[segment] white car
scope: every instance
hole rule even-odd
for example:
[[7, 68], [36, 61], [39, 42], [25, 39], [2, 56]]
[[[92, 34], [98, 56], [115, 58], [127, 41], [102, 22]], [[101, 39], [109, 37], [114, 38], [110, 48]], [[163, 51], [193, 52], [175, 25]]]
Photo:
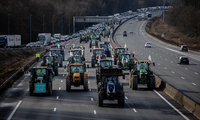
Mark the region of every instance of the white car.
[[133, 30], [130, 30], [130, 33], [133, 33]]
[[145, 45], [145, 49], [147, 47], [151, 48], [151, 43], [150, 42], [146, 42]]

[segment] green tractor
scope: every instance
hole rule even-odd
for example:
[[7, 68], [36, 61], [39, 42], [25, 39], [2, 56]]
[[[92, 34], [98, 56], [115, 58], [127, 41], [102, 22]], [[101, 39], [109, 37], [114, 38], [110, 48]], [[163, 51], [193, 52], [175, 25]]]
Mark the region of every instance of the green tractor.
[[98, 84], [100, 81], [100, 70], [103, 69], [108, 69], [112, 68], [112, 60], [104, 59], [100, 59], [97, 64], [98, 68], [97, 66], [96, 73], [96, 83]]
[[[153, 75], [153, 71], [150, 70], [150, 65], [151, 63], [147, 61], [136, 61], [134, 64], [134, 66], [129, 75], [129, 87], [133, 90], [137, 90], [138, 88], [138, 84], [147, 84], [147, 87], [150, 89], [154, 89], [155, 87], [155, 76]], [[153, 65], [155, 66], [155, 64], [153, 61]]]
[[[126, 49], [122, 47], [115, 47], [114, 50], [114, 55], [113, 53], [114, 61], [114, 65], [116, 65], [117, 64], [118, 56], [120, 53], [125, 53], [126, 51]], [[128, 51], [128, 48], [127, 49]], [[112, 48], [112, 50], [113, 50], [113, 49]]]
[[[49, 73], [48, 74], [49, 70], [53, 71], [51, 70], [53, 69], [47, 69], [46, 65], [45, 67], [34, 67], [30, 70], [31, 72], [31, 77], [29, 83], [29, 90], [30, 96], [34, 95], [35, 94], [46, 93], [44, 94], [52, 95], [52, 82], [54, 79], [54, 75], [53, 75]], [[50, 74], [49, 76], [47, 75]]]
[[118, 68], [123, 68], [123, 70], [129, 70], [133, 69], [134, 62], [134, 58], [133, 57], [135, 56], [127, 53], [121, 53], [118, 55], [118, 59], [117, 64]]
[[52, 67], [56, 77], [58, 74], [58, 62], [56, 61], [55, 60], [53, 56], [49, 55], [44, 55], [43, 58], [43, 63], [42, 61], [41, 66], [47, 66], [49, 61], [51, 63], [51, 67]]
[[80, 37], [80, 43], [83, 41], [85, 41], [86, 44], [88, 40], [88, 38], [86, 34], [81, 34]]

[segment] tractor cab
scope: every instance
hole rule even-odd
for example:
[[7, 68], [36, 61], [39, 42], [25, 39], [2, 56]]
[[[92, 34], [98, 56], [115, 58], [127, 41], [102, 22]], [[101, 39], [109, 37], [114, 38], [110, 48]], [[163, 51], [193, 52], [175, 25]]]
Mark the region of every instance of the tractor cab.
[[53, 70], [54, 71], [56, 76], [58, 75], [58, 62], [54, 60], [56, 59], [52, 58], [54, 57], [50, 55], [44, 55], [43, 58], [43, 63], [42, 61], [41, 66], [47, 66], [49, 62], [50, 64], [51, 62], [51, 66]]
[[53, 55], [54, 60], [58, 62], [60, 67], [64, 66], [63, 65], [63, 57], [61, 53], [60, 54], [60, 49], [50, 49], [49, 55], [50, 54], [52, 57]]

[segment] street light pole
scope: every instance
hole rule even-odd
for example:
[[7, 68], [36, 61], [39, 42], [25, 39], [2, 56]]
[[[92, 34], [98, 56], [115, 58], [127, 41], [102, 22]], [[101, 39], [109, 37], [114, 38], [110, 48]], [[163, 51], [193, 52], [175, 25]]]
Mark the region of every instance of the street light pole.
[[30, 42], [32, 41], [32, 37], [31, 24], [31, 18], [32, 14], [30, 14]]
[[44, 29], [45, 22], [44, 24], [45, 20], [44, 22], [45, 16], [44, 14], [43, 17], [43, 34], [45, 31], [45, 27]]
[[163, 0], [163, 22], [165, 22], [165, 0]]
[[8, 35], [10, 35], [10, 14], [8, 14]]

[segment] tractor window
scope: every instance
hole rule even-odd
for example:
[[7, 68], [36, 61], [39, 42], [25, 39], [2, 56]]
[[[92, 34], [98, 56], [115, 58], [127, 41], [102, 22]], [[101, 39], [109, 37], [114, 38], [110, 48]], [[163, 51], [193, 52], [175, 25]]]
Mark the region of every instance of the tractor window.
[[37, 76], [44, 76], [46, 73], [46, 69], [36, 69], [35, 71]]
[[128, 54], [122, 54], [121, 57], [122, 60], [126, 60], [128, 62], [130, 59], [130, 55]]
[[82, 55], [81, 51], [71, 51], [71, 53], [69, 53], [73, 56], [74, 55]]
[[100, 54], [101, 56], [104, 52], [104, 50], [94, 50], [95, 54]]
[[72, 74], [78, 72], [79, 73], [83, 73], [84, 72], [83, 67], [84, 66], [71, 66], [71, 72]]
[[100, 67], [111, 67], [112, 66], [112, 62], [110, 61], [101, 61], [100, 63]]
[[101, 47], [104, 48], [108, 48], [108, 44], [101, 44]]
[[124, 53], [124, 49], [120, 48], [122, 49], [116, 49], [116, 52], [119, 53]]
[[77, 61], [77, 63], [81, 63], [81, 57], [75, 56], [74, 58], [73, 56], [73, 60], [76, 64]]
[[59, 52], [61, 51], [57, 51], [53, 50], [51, 51], [51, 55], [55, 56], [53, 55], [59, 55]]
[[149, 70], [149, 68], [148, 63], [137, 63], [137, 70], [143, 69], [148, 70]]

